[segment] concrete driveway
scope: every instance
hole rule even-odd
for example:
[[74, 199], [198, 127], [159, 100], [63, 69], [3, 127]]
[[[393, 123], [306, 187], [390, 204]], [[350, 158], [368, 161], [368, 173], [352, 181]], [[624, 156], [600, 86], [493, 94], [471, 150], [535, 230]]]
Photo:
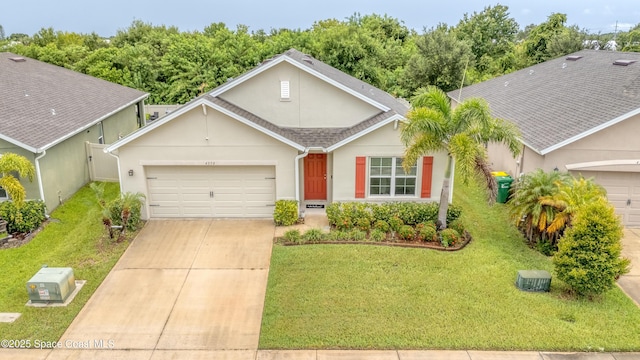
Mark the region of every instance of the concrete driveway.
[[[223, 351], [244, 358], [255, 354], [258, 344], [274, 230], [273, 222], [268, 220], [161, 220], [148, 223], [70, 326], [60, 341], [64, 344], [71, 341], [82, 346], [89, 343], [91, 350], [75, 351], [68, 349], [52, 351], [46, 359], [93, 358], [103, 355], [111, 358], [119, 352], [98, 350], [101, 340], [104, 347], [128, 351], [120, 353], [124, 357], [163, 359], [186, 355], [193, 350]], [[202, 357], [207, 353], [197, 352]]]

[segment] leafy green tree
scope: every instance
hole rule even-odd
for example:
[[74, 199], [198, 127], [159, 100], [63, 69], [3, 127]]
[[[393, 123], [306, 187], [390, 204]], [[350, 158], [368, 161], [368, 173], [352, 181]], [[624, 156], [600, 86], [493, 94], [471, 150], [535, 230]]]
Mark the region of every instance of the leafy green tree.
[[605, 199], [603, 198], [584, 205], [577, 214], [573, 223], [559, 243], [558, 252], [554, 255], [553, 260], [557, 277], [571, 287], [578, 295], [592, 297], [603, 293], [615, 286], [615, 280], [621, 275], [629, 271], [629, 259], [621, 259], [621, 249], [622, 227], [613, 207]]
[[422, 87], [434, 85], [448, 92], [461, 86], [465, 70], [468, 66], [473, 67], [473, 54], [469, 43], [458, 38], [454, 31], [445, 24], [441, 24], [415, 39], [417, 51], [412, 56], [406, 66], [406, 87], [412, 92]]
[[640, 52], [640, 23], [627, 32], [618, 34], [618, 42], [621, 51], [634, 52]]
[[558, 214], [562, 211], [560, 204], [550, 203], [549, 199], [553, 199], [558, 196], [560, 189], [570, 184], [571, 177], [568, 173], [556, 171], [544, 172], [541, 168], [522, 176], [514, 183], [514, 191], [510, 201], [510, 214], [515, 224], [524, 234], [530, 245], [541, 245], [546, 243], [553, 248], [561, 234], [557, 231], [549, 231], [549, 227]]
[[515, 157], [520, 151], [519, 132], [513, 124], [504, 120], [493, 117], [485, 100], [478, 98], [467, 99], [452, 109], [448, 96], [441, 89], [431, 86], [420, 91], [412, 100], [412, 108], [407, 115], [407, 122], [401, 127], [401, 139], [406, 147], [403, 164], [405, 170], [417, 161], [420, 156], [440, 151], [446, 151], [448, 155], [448, 160], [442, 187], [438, 217], [439, 222], [445, 227], [447, 223], [446, 217], [449, 201], [450, 178], [452, 173], [454, 159], [462, 179], [466, 181], [477, 171], [482, 171], [477, 164], [485, 164], [486, 154], [485, 145], [490, 142], [503, 143]]
[[477, 71], [481, 74], [489, 72], [491, 76], [499, 75], [510, 70], [513, 65], [513, 51], [516, 35], [519, 29], [519, 26], [515, 19], [509, 16], [508, 7], [503, 5], [486, 6], [483, 11], [479, 13], [474, 12], [472, 15], [465, 14], [456, 27], [456, 33], [459, 39], [465, 40], [471, 44], [471, 50], [476, 60], [475, 67]]
[[4, 41], [6, 38], [4, 29], [2, 25], [0, 23], [0, 41]]
[[22, 178], [26, 178], [30, 181], [32, 181], [35, 175], [35, 169], [33, 164], [26, 157], [12, 153], [5, 153], [0, 155], [0, 187], [4, 189], [9, 197], [13, 200], [13, 201], [18, 209], [23, 203], [26, 197], [26, 191], [15, 174]]
[[547, 21], [531, 29], [528, 35], [521, 44], [525, 58], [519, 60], [522, 68], [577, 51], [583, 48], [583, 41], [586, 36], [580, 32], [577, 26], [566, 27], [565, 24], [567, 20], [566, 14], [554, 13], [549, 16]]

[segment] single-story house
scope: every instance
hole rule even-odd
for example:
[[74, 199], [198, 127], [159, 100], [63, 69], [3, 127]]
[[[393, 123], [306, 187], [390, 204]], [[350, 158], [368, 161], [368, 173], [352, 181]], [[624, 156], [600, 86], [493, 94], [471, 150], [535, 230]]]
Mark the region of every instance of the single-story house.
[[446, 153], [431, 154], [421, 159], [408, 174], [401, 167], [404, 148], [399, 138], [400, 126], [409, 107], [406, 102], [296, 50], [292, 49], [268, 60], [246, 73], [193, 100], [105, 149], [119, 158], [122, 191], [143, 193], [147, 199], [143, 213], [143, 218], [184, 217], [272, 217], [275, 201], [281, 199], [298, 200], [301, 212], [306, 208], [321, 207], [333, 201], [435, 201], [439, 199], [446, 162]]
[[[60, 67], [3, 51], [0, 55], [0, 154], [9, 152], [24, 156], [33, 162], [36, 172], [34, 182], [22, 181], [28, 199], [43, 199], [49, 212], [90, 180], [89, 173], [89, 163], [94, 159], [87, 155], [87, 143], [108, 144], [144, 125], [143, 103], [148, 94]], [[7, 193], [0, 188], [0, 200], [7, 199]]]
[[625, 226], [640, 226], [640, 143], [637, 138], [640, 133], [640, 53], [584, 50], [487, 81], [465, 87], [460, 91], [453, 91], [448, 94], [455, 103], [473, 97], [481, 97], [487, 100], [494, 116], [512, 121], [521, 129], [523, 148], [522, 155], [514, 159], [503, 146], [489, 144], [489, 157], [494, 169], [505, 171], [515, 176], [540, 168], [546, 171], [559, 170], [594, 179], [607, 190], [609, 200], [615, 207]]

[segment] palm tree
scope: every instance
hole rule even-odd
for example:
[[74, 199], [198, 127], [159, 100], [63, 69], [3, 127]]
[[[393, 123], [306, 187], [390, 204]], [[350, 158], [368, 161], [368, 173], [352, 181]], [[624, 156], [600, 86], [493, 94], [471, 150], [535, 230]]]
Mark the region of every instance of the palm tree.
[[[525, 175], [518, 179], [514, 185], [515, 190], [510, 202], [510, 210], [511, 216], [515, 223], [523, 232], [531, 244], [536, 243], [541, 240], [549, 240], [552, 246], [559, 236], [559, 233], [554, 225], [553, 231], [548, 231], [550, 226], [562, 208], [558, 195], [561, 189], [570, 184], [571, 177], [568, 173], [556, 171], [546, 172], [538, 168], [537, 170]], [[556, 203], [552, 203], [551, 199], [556, 199]], [[560, 219], [558, 219], [555, 225], [559, 224]]]
[[26, 157], [12, 153], [5, 153], [0, 155], [0, 187], [5, 190], [8, 195], [18, 207], [22, 204], [26, 197], [26, 192], [23, 185], [20, 182], [13, 174], [17, 173], [20, 178], [28, 178], [29, 181], [33, 181], [35, 174], [35, 170], [34, 166]]
[[566, 227], [570, 225], [572, 220], [579, 209], [584, 206], [590, 203], [602, 200], [606, 200], [606, 190], [591, 179], [585, 179], [581, 177], [579, 178], [574, 178], [568, 183], [562, 183], [556, 194], [542, 197], [541, 204], [551, 206], [556, 209], [556, 214], [546, 230], [549, 233], [557, 233], [562, 231]]
[[[118, 241], [122, 241], [126, 234], [126, 229], [134, 229], [138, 224], [140, 216], [140, 210], [143, 202], [145, 198], [145, 195], [141, 193], [135, 193], [128, 192], [121, 194], [120, 202], [121, 206], [121, 212], [122, 230], [118, 239]], [[135, 223], [130, 223], [131, 218], [134, 214]]]
[[519, 130], [511, 123], [492, 116], [487, 102], [479, 98], [468, 99], [453, 108], [447, 95], [437, 87], [432, 86], [420, 90], [412, 100], [412, 108], [407, 115], [407, 122], [403, 124], [401, 131], [401, 139], [406, 147], [403, 164], [407, 167], [416, 162], [420, 156], [439, 151], [447, 151], [448, 159], [442, 188], [438, 218], [442, 228], [446, 228], [446, 217], [449, 201], [450, 178], [455, 161], [462, 180], [466, 182], [474, 173], [479, 172], [486, 176], [488, 188], [495, 187], [495, 181], [490, 175], [490, 170], [487, 164], [485, 145], [490, 142], [505, 144], [514, 157], [520, 153]]

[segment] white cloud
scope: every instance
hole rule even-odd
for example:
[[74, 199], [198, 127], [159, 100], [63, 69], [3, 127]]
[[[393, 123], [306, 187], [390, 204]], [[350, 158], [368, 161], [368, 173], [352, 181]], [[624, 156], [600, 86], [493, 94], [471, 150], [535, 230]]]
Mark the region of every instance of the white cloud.
[[521, 10], [521, 14], [525, 15], [529, 15], [527, 14], [531, 13], [531, 10], [527, 8], [525, 8]]
[[589, 15], [593, 12], [592, 11], [590, 8], [586, 8], [588, 9], [584, 9], [583, 12], [584, 14]]

